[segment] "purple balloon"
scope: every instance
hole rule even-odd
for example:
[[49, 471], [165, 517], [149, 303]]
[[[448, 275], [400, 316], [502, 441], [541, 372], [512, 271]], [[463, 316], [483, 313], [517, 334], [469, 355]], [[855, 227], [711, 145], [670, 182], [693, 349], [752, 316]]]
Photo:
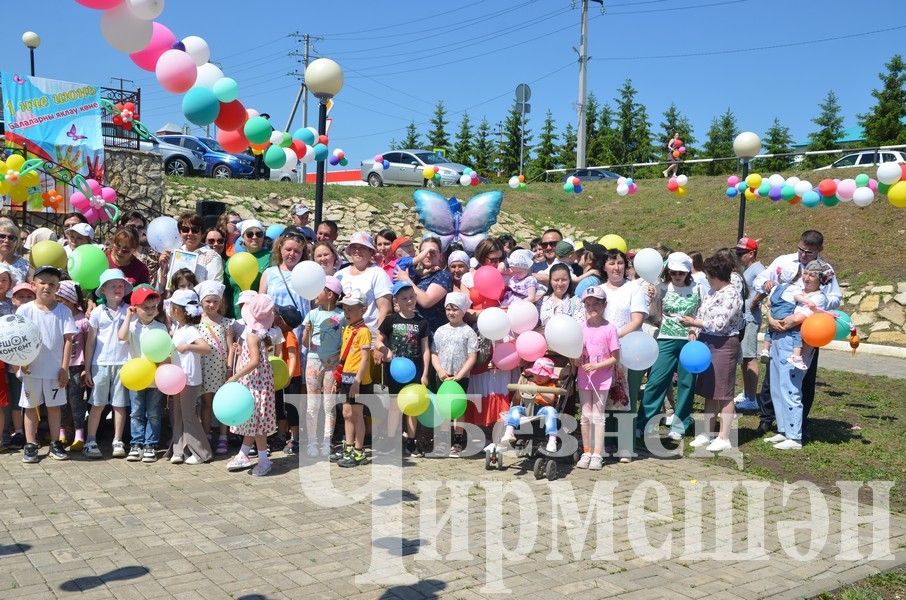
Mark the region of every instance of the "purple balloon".
[[777, 186], [771, 188], [769, 192], [769, 196], [772, 201], [779, 201], [781, 198], [781, 187]]
[[339, 163], [339, 159], [335, 155], [331, 155], [328, 159], [328, 161], [330, 165], [335, 166]]

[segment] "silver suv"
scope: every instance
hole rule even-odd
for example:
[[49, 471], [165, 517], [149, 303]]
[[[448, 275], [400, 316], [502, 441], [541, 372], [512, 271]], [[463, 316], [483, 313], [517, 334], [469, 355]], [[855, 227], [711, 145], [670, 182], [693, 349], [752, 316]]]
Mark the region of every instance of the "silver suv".
[[384, 159], [390, 163], [389, 168], [380, 171], [374, 170], [374, 162], [372, 158], [361, 162], [361, 180], [366, 182], [373, 187], [379, 187], [388, 184], [402, 185], [427, 186], [431, 187], [435, 185], [432, 180], [425, 180], [423, 173], [425, 167], [438, 166], [441, 179], [441, 185], [457, 185], [466, 165], [450, 162], [444, 157], [438, 153], [422, 149], [405, 149], [388, 151], [383, 154]]
[[879, 150], [877, 151], [864, 151], [846, 155], [831, 164], [815, 169], [816, 170], [825, 170], [834, 168], [857, 167], [865, 167], [876, 166], [882, 163], [891, 162], [906, 163], [906, 155], [904, 152], [895, 150]]
[[197, 173], [203, 173], [205, 169], [204, 155], [199, 152], [195, 152], [183, 147], [163, 141], [152, 134], [149, 140], [140, 140], [140, 146], [141, 150], [158, 154], [162, 157], [164, 167], [166, 175], [175, 176], [187, 176]]

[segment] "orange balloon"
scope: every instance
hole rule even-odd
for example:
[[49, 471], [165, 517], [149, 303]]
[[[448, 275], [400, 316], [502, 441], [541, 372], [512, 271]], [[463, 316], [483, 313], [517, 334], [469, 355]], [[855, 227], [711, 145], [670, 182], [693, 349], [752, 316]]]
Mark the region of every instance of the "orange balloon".
[[675, 150], [672, 152], [672, 156], [675, 158], [679, 158], [680, 154], [681, 153], [677, 150]]
[[804, 320], [801, 326], [801, 334], [804, 342], [809, 345], [817, 348], [825, 346], [834, 339], [836, 332], [836, 320], [832, 315], [825, 313], [815, 313]]

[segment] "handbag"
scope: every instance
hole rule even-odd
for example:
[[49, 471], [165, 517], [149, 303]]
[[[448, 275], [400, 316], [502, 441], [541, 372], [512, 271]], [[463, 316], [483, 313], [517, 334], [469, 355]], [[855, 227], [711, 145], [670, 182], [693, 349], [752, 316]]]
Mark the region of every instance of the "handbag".
[[348, 355], [351, 349], [352, 343], [353, 343], [358, 332], [362, 328], [359, 326], [354, 329], [343, 351], [338, 364], [333, 371], [333, 377], [337, 384], [341, 384], [343, 379], [343, 366]]
[[292, 292], [290, 287], [283, 273], [282, 269], [278, 266], [278, 273], [279, 273], [292, 302], [292, 306], [280, 307], [284, 310], [288, 311], [291, 316], [300, 323], [303, 321], [303, 317], [298, 307], [298, 303]]

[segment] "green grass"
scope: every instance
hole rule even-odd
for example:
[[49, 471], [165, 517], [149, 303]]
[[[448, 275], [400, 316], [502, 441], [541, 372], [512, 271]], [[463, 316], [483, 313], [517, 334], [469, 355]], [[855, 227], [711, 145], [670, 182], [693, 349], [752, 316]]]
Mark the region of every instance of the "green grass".
[[822, 594], [816, 597], [820, 600], [898, 600], [906, 597], [906, 567], [872, 576], [836, 591]]

